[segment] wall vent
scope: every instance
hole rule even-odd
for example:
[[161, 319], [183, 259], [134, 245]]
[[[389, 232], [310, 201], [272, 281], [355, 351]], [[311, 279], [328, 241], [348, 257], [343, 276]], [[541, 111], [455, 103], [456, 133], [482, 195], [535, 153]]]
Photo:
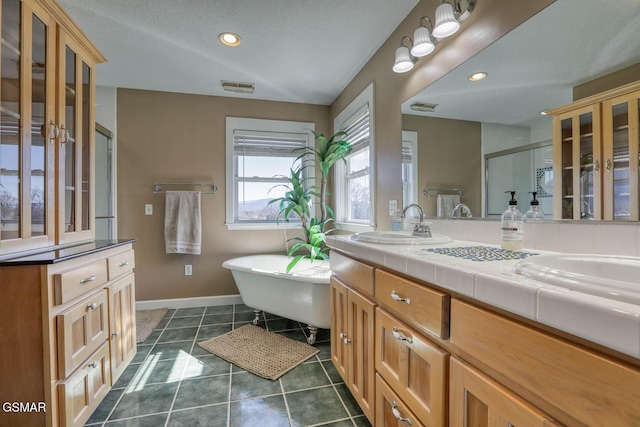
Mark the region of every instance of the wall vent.
[[254, 93], [254, 83], [235, 82], [229, 81], [221, 81], [222, 86], [225, 91], [235, 92], [240, 93]]
[[410, 105], [410, 109], [415, 111], [426, 112], [434, 112], [438, 104], [434, 104], [419, 102], [415, 102]]

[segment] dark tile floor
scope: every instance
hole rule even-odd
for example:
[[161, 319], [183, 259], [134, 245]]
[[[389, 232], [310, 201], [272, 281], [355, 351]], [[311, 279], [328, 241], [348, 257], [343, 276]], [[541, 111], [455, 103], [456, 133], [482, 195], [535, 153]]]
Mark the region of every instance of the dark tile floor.
[[[157, 328], [146, 341], [138, 345], [137, 355], [89, 420], [86, 425], [109, 427], [195, 427], [199, 426], [226, 427], [332, 426], [337, 427], [370, 425], [330, 361], [329, 331], [319, 330], [317, 345], [320, 352], [276, 381], [265, 380], [241, 369], [200, 348], [197, 343], [230, 331], [251, 321], [254, 315], [251, 308], [244, 305], [228, 305], [170, 310]], [[306, 325], [266, 313], [259, 324], [269, 330], [305, 342]]]

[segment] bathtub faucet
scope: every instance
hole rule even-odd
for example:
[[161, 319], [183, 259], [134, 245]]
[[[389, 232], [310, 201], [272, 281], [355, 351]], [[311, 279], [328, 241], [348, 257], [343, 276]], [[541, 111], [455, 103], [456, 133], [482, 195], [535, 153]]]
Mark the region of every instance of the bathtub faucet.
[[415, 204], [409, 204], [402, 210], [401, 218], [405, 218], [407, 210], [413, 207], [417, 208], [419, 211], [419, 222], [415, 225], [413, 230], [412, 235], [416, 236], [425, 237], [432, 237], [432, 235], [429, 226], [423, 224], [424, 218], [424, 213], [422, 209], [419, 205]]

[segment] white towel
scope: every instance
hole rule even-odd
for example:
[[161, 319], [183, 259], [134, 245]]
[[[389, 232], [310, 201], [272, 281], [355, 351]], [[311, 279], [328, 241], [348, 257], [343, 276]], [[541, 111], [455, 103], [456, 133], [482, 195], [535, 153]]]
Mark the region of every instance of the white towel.
[[166, 254], [174, 253], [191, 254], [199, 255], [201, 252], [201, 193], [198, 191], [167, 191], [165, 201], [165, 224], [164, 231]]
[[452, 217], [454, 207], [460, 203], [460, 195], [437, 195], [437, 217]]

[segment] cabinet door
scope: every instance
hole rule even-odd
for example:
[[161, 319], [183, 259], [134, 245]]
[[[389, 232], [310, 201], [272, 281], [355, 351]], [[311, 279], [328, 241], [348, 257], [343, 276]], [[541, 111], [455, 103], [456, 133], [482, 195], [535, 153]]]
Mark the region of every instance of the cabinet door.
[[545, 417], [543, 413], [496, 382], [470, 366], [455, 358], [451, 358], [450, 371], [450, 427], [502, 427], [507, 426], [530, 427], [547, 427], [557, 425]]
[[79, 302], [71, 308], [57, 316], [58, 366], [59, 378], [65, 378], [106, 340], [108, 335], [107, 292], [103, 290], [96, 294]]
[[375, 352], [376, 368], [378, 372], [425, 425], [434, 426], [444, 426], [446, 418], [445, 410], [447, 391], [447, 381], [446, 374], [449, 355], [427, 339], [418, 334], [411, 328], [393, 316], [378, 307], [376, 311], [376, 338]]
[[136, 354], [135, 298], [134, 274], [129, 274], [116, 282], [108, 286], [107, 290], [109, 298], [109, 319], [111, 374], [112, 385], [116, 382], [126, 367]]
[[638, 178], [639, 158], [639, 118], [640, 90], [603, 102], [603, 160], [604, 164], [603, 179], [604, 205], [604, 220], [628, 220], [637, 221], [639, 217], [639, 204], [638, 200], [639, 186]]
[[55, 191], [54, 143], [49, 134], [50, 128], [49, 122], [53, 117], [55, 90], [55, 26], [43, 9], [32, 1], [3, 0], [2, 5], [0, 25], [2, 36], [0, 51], [2, 58], [0, 72], [0, 157], [1, 161], [0, 176], [0, 254], [53, 245], [55, 237]]
[[60, 129], [60, 143], [58, 147], [58, 202], [59, 206], [57, 222], [59, 243], [65, 243], [92, 239], [95, 235], [95, 197], [94, 193], [95, 159], [94, 153], [95, 135], [95, 64], [89, 57], [64, 31], [60, 31], [58, 51], [59, 101], [58, 105]]
[[71, 376], [61, 383], [58, 388], [60, 423], [60, 427], [82, 426], [106, 395], [110, 386], [109, 348], [105, 342], [101, 347], [84, 362]]
[[347, 371], [347, 348], [344, 341], [348, 339], [347, 320], [347, 287], [332, 277], [330, 281], [330, 309], [331, 327], [330, 331], [331, 337], [331, 360], [341, 376], [346, 382], [348, 378]]
[[348, 294], [348, 336], [346, 340], [349, 364], [347, 385], [368, 419], [373, 422], [374, 414], [373, 410], [375, 397], [374, 393], [375, 389], [374, 378], [375, 369], [374, 362], [374, 326], [375, 304], [350, 288]]
[[374, 425], [377, 427], [420, 427], [424, 426], [410, 410], [407, 406], [384, 380], [379, 374], [376, 374], [376, 404], [375, 421]]
[[602, 167], [601, 118], [600, 103], [556, 116], [554, 118], [554, 218], [573, 219], [602, 219], [601, 172]]

